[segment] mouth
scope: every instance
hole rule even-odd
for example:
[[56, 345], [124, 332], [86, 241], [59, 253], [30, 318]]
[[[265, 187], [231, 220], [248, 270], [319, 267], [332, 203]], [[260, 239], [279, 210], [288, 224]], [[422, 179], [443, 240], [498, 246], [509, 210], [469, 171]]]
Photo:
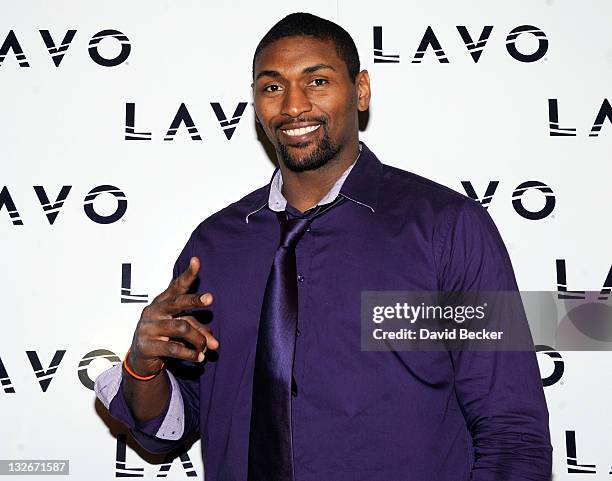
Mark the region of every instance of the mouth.
[[293, 125], [289, 128], [281, 128], [279, 129], [283, 137], [289, 141], [288, 144], [301, 144], [308, 141], [316, 135], [316, 131], [321, 127], [322, 123], [315, 123], [317, 124], [303, 125]]
[[318, 129], [321, 125], [322, 124], [318, 124], [316, 125], [310, 126], [291, 129], [281, 129], [281, 130], [284, 134], [289, 136], [292, 137], [302, 136], [310, 133], [313, 132]]

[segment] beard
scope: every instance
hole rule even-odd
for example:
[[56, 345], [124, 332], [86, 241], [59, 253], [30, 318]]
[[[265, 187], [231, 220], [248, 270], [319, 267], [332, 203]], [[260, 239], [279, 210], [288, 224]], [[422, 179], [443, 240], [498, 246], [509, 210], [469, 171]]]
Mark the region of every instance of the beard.
[[[324, 129], [322, 138], [317, 143], [314, 149], [304, 156], [299, 158], [292, 156], [289, 152], [287, 148], [283, 143], [279, 142], [277, 151], [281, 157], [286, 167], [293, 172], [301, 172], [318, 169], [326, 164], [337, 154], [339, 149], [337, 145], [333, 144], [329, 136], [325, 124], [319, 128]], [[309, 143], [295, 145], [296, 148], [306, 147]]]

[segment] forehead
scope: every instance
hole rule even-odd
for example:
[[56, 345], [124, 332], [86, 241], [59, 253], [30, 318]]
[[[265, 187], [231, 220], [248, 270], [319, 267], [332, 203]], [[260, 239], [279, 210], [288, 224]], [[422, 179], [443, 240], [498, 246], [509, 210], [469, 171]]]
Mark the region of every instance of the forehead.
[[338, 56], [335, 43], [331, 40], [325, 40], [304, 36], [288, 37], [277, 40], [264, 48], [255, 60], [254, 73], [256, 79], [259, 72], [266, 70], [278, 72], [282, 74], [300, 73], [305, 68], [313, 65], [322, 64], [330, 65], [339, 73], [348, 72], [343, 60]]

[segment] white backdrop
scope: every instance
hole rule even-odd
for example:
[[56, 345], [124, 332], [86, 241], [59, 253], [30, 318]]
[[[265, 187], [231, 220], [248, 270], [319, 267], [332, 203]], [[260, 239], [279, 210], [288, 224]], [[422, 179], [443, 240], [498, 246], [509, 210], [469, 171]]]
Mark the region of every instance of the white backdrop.
[[[125, 461], [128, 468], [143, 468], [137, 475], [155, 478], [161, 467], [130, 441], [124, 457], [121, 452], [123, 428], [112, 422], [95, 401], [90, 382], [113, 361], [95, 350], [106, 350], [123, 359], [144, 303], [121, 303], [123, 289], [124, 300], [152, 298], [167, 285], [175, 259], [192, 229], [205, 217], [269, 181], [273, 166], [256, 134], [250, 89], [252, 53], [261, 36], [282, 16], [300, 8], [338, 22], [353, 35], [372, 80], [373, 94], [369, 122], [361, 137], [383, 162], [423, 175], [466, 194], [462, 182], [469, 181], [481, 199], [490, 181], [499, 182], [488, 208], [508, 246], [521, 290], [557, 290], [557, 260], [565, 260], [568, 289], [601, 290], [612, 263], [610, 208], [612, 114], [605, 118], [598, 136], [589, 136], [598, 113], [612, 95], [612, 3], [604, 0], [470, 1], [439, 0], [435, 2], [316, 0], [304, 4], [234, 1], [219, 2], [150, 0], [94, 2], [25, 0], [3, 5], [0, 21], [0, 41], [12, 48], [0, 52], [0, 132], [2, 168], [0, 203], [2, 330], [0, 337], [0, 459], [70, 459], [70, 477], [103, 480], [121, 476], [115, 461]], [[612, 460], [609, 374], [612, 356], [605, 352], [562, 352], [563, 376], [545, 390], [549, 406], [554, 457], [554, 480], [608, 479]], [[551, 188], [555, 209], [539, 220], [526, 219], [512, 205], [515, 188], [528, 181], [537, 181]], [[549, 43], [544, 56], [530, 63], [513, 58], [506, 47], [508, 33], [520, 26], [535, 26], [544, 36], [521, 33], [513, 44], [524, 56], [536, 51], [543, 38]], [[193, 140], [184, 124], [170, 140], [163, 140], [182, 102], [189, 111], [201, 140]], [[487, 25], [493, 27], [477, 63], [470, 54], [456, 26], [465, 26], [475, 41]], [[412, 62], [428, 26], [435, 34], [449, 63], [441, 63], [430, 46], [419, 64]], [[229, 120], [240, 101], [248, 104], [229, 140], [210, 103], [219, 103]], [[57, 67], [40, 31], [47, 31], [58, 48], [69, 29], [76, 31]], [[572, 136], [551, 136], [548, 99], [556, 99], [560, 129], [575, 128]], [[374, 63], [374, 27], [381, 27], [383, 55], [399, 55], [399, 63]], [[536, 213], [544, 207], [545, 196], [531, 188], [520, 198], [525, 208]], [[36, 185], [54, 205], [63, 186], [71, 186], [64, 203], [44, 212]], [[150, 139], [126, 140], [126, 111], [131, 109], [133, 104], [135, 131]], [[538, 356], [543, 378], [552, 374], [555, 359], [541, 352]], [[199, 480], [203, 474], [198, 442], [188, 452]], [[103, 66], [96, 54], [111, 60], [121, 54], [122, 42], [130, 54], [116, 66]], [[91, 39], [107, 29], [122, 33], [93, 45], [93, 59], [89, 52]], [[176, 480], [189, 475], [175, 459], [169, 472]], [[119, 199], [109, 192], [84, 200], [98, 186], [113, 186]], [[94, 215], [109, 217], [127, 201], [126, 213], [103, 223]], [[52, 225], [47, 215], [56, 212]]]

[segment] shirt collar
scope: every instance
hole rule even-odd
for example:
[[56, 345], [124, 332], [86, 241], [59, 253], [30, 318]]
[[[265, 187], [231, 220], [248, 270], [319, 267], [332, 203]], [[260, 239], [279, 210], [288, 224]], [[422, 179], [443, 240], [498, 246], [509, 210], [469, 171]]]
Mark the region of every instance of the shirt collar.
[[[323, 205], [331, 202], [340, 195], [355, 203], [368, 208], [375, 213], [382, 173], [382, 164], [364, 143], [360, 141], [360, 153], [355, 162], [348, 167], [330, 190], [317, 205]], [[285, 210], [287, 202], [281, 192], [282, 184], [282, 177], [278, 167], [273, 174], [267, 190], [253, 202], [251, 209], [244, 219], [247, 224], [250, 216], [255, 214], [267, 206], [274, 211], [281, 211]], [[267, 193], [267, 200], [263, 195]]]
[[365, 143], [361, 142], [362, 148], [359, 158], [351, 172], [342, 186], [339, 195], [343, 196], [355, 203], [366, 207], [370, 209], [374, 214], [378, 201], [380, 187], [382, 182], [383, 165]]
[[[282, 187], [283, 183], [282, 176], [280, 169], [276, 169], [270, 185], [268, 200], [268, 207], [273, 211], [278, 212], [285, 211], [288, 202], [282, 193]], [[359, 158], [359, 154], [356, 160], [347, 168], [327, 193], [316, 205], [323, 205], [328, 204], [334, 201], [340, 192], [341, 188], [353, 167]], [[359, 150], [361, 155], [361, 144]]]

